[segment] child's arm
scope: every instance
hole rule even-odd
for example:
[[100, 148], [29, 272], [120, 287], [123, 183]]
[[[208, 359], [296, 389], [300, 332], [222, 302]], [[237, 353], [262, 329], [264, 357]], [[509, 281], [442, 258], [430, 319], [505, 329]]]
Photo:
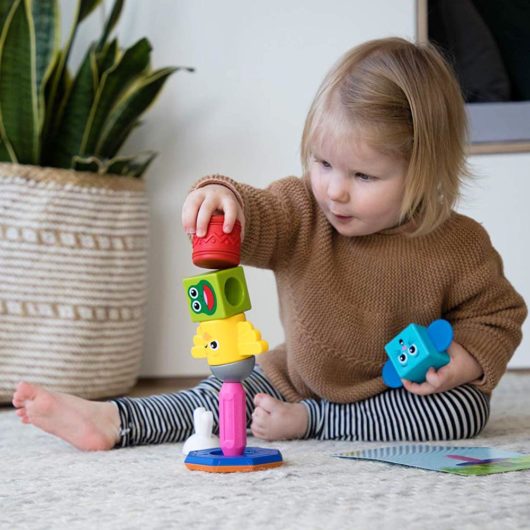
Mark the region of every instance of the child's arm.
[[217, 211], [225, 212], [225, 232], [230, 232], [236, 218], [242, 223], [241, 263], [256, 267], [274, 269], [293, 256], [303, 260], [303, 255], [311, 246], [315, 228], [314, 217], [317, 211], [316, 204], [305, 181], [295, 177], [289, 177], [274, 182], [264, 190], [235, 181], [227, 177], [216, 175], [200, 180], [184, 202], [182, 214], [182, 223], [187, 233], [195, 233], [199, 236], [204, 235], [211, 215]]
[[450, 363], [438, 370], [429, 370], [426, 382], [420, 385], [412, 383], [404, 383], [405, 388], [417, 394], [427, 394], [444, 391], [463, 384], [472, 383], [485, 393], [491, 393], [504, 373], [507, 365], [522, 337], [522, 325], [527, 315], [527, 309], [524, 301], [505, 277], [501, 258], [493, 247], [485, 230], [477, 224], [466, 242], [467, 251], [457, 255], [466, 263], [461, 266], [460, 277], [456, 276], [444, 299], [443, 318], [452, 323], [455, 339], [448, 351], [451, 358]]

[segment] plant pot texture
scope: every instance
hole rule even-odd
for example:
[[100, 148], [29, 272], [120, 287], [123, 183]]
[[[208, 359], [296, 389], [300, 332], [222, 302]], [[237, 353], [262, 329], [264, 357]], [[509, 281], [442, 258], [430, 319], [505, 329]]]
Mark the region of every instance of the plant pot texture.
[[44, 385], [49, 388], [91, 398], [121, 395], [133, 386], [137, 378], [142, 355], [146, 289], [146, 268], [148, 236], [148, 204], [142, 179], [105, 175], [62, 169], [0, 163], [0, 401], [10, 401], [16, 383], [22, 379]]

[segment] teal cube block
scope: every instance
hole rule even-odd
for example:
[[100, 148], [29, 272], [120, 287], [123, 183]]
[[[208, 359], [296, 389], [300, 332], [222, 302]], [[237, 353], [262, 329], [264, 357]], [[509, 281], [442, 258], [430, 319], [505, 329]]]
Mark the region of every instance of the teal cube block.
[[389, 361], [395, 370], [391, 370], [390, 365], [387, 364], [383, 374], [383, 378], [386, 384], [393, 387], [401, 386], [400, 379], [405, 379], [422, 384], [425, 380], [425, 375], [431, 366], [437, 370], [449, 362], [450, 358], [446, 350], [453, 338], [452, 326], [446, 320], [436, 320], [427, 327], [412, 323], [408, 326], [388, 343], [385, 348]]
[[251, 305], [243, 268], [239, 266], [233, 268], [218, 270], [183, 279], [183, 283], [188, 302], [188, 307], [192, 322], [200, 322], [228, 318], [251, 309]]

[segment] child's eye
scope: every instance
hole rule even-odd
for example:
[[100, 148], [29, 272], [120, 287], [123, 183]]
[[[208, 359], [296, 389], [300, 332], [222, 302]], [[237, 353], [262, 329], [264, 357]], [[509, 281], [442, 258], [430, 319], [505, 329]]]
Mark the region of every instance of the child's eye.
[[375, 180], [374, 177], [367, 175], [363, 173], [357, 172], [356, 174], [355, 172], [355, 177], [362, 181], [368, 181]]
[[320, 162], [323, 167], [326, 168], [331, 168], [331, 164], [325, 160], [321, 160]]

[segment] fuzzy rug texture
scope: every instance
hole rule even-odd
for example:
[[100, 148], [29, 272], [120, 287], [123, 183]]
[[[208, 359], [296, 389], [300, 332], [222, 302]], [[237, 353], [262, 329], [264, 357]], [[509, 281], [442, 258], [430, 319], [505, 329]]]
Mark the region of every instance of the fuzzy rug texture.
[[[0, 529], [25, 529], [217, 529], [390, 529], [530, 529], [530, 470], [480, 477], [464, 477], [375, 462], [344, 460], [331, 457], [332, 453], [396, 444], [382, 443], [297, 441], [266, 444], [250, 438], [249, 445], [271, 446], [281, 450], [287, 463], [280, 468], [253, 473], [215, 474], [188, 471], [183, 465], [182, 444], [138, 447], [86, 454], [33, 427], [21, 424], [11, 408], [0, 408]], [[530, 376], [509, 372], [493, 394], [491, 419], [485, 431], [476, 439], [443, 444], [488, 446], [530, 453]]]

